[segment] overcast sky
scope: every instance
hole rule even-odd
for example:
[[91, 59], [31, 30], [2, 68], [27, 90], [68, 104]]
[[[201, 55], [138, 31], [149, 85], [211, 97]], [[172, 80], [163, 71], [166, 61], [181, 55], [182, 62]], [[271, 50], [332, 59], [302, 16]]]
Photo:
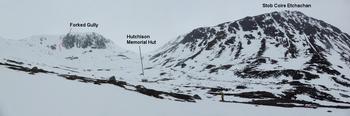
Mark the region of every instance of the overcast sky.
[[[323, 20], [339, 28], [345, 32], [350, 33], [350, 6], [350, 0], [258, 0], [0, 0], [0, 36], [9, 39], [22, 39], [34, 35], [51, 34], [55, 35], [69, 33], [69, 22], [94, 22], [99, 24], [98, 29], [73, 29], [73, 31], [92, 31], [97, 32], [112, 40], [121, 47], [132, 50], [138, 50], [137, 46], [133, 45], [126, 45], [126, 34], [147, 34], [151, 36], [151, 39], [157, 40], [157, 46], [143, 46], [145, 52], [150, 51], [175, 38], [179, 35], [187, 33], [196, 28], [203, 26], [213, 26], [224, 22], [237, 20], [248, 16], [252, 16], [278, 10], [298, 10], [303, 12], [307, 15], [315, 18]], [[313, 8], [281, 9], [283, 8], [262, 8], [262, 3], [288, 3], [310, 3]]]

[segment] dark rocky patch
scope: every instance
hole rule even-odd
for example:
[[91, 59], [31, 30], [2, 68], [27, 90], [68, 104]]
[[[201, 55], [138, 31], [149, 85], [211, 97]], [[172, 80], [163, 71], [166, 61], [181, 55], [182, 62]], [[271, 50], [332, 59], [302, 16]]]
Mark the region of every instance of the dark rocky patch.
[[308, 80], [319, 78], [321, 78], [318, 75], [310, 73], [305, 71], [299, 70], [288, 69], [282, 70], [273, 70], [261, 71], [248, 68], [247, 68], [242, 71], [237, 71], [235, 74], [242, 78], [261, 78], [261, 79], [274, 77], [275, 78], [283, 75], [284, 76], [291, 77], [295, 80], [303, 79]]
[[109, 40], [108, 40], [102, 36], [96, 33], [92, 33], [84, 35], [75, 34], [67, 33], [62, 39], [62, 45], [67, 49], [74, 48], [72, 47], [83, 48], [87, 48], [89, 47], [95, 49], [104, 49], [106, 48], [106, 44], [109, 43]]
[[160, 76], [162, 76], [166, 74], [167, 73], [164, 72], [160, 73]]
[[220, 87], [219, 86], [215, 88], [213, 87], [201, 87], [204, 89], [209, 89], [208, 93], [215, 93], [224, 91], [228, 91], [231, 89], [227, 88]]
[[52, 45], [51, 45], [48, 47], [52, 50], [56, 50], [57, 46], [56, 48], [56, 44]]
[[304, 27], [303, 25], [304, 29], [304, 32], [305, 34], [311, 36], [309, 35], [313, 35], [317, 33], [318, 31], [318, 27], [315, 26], [308, 23], [304, 23]]
[[199, 95], [195, 94], [193, 97], [194, 99], [198, 99], [201, 100], [201, 97]]
[[67, 57], [64, 59], [73, 60], [78, 59], [80, 57], [73, 56], [69, 56], [71, 57]]
[[274, 13], [270, 13], [272, 14], [272, 18], [281, 26], [285, 28], [286, 28], [286, 25], [282, 24], [287, 20], [283, 18], [280, 13], [276, 12], [272, 12]]
[[214, 65], [208, 65], [204, 68], [206, 69], [210, 69], [216, 66]]
[[23, 65], [25, 63], [21, 62], [7, 59], [6, 61], [10, 63], [14, 63], [19, 65]]
[[350, 98], [350, 95], [345, 94], [341, 93], [339, 93], [339, 95], [345, 98]]
[[[263, 57], [259, 56], [261, 57], [257, 56], [259, 57], [255, 59], [256, 60], [251, 63], [253, 65], [259, 65], [263, 63], [267, 63], [268, 59], [267, 57]], [[258, 53], [258, 55], [259, 55], [259, 54]]]
[[215, 34], [215, 38], [214, 39], [219, 41], [224, 39], [228, 36], [227, 35], [225, 31], [220, 31]]
[[243, 30], [244, 31], [248, 31], [257, 30], [258, 29], [257, 24], [254, 19], [253, 17], [247, 17], [245, 18], [244, 18], [239, 22]]
[[183, 44], [190, 42], [191, 43], [195, 42], [196, 38], [197, 39], [205, 40], [210, 38], [211, 37], [206, 34], [209, 33], [212, 35], [216, 33], [216, 30], [215, 29], [211, 29], [206, 27], [202, 27], [195, 29], [184, 37], [184, 39], [179, 42]]
[[240, 85], [236, 86], [236, 89], [244, 89], [248, 88], [244, 85]]
[[289, 42], [289, 45], [291, 46], [289, 46], [287, 51], [285, 52], [284, 57], [287, 57], [288, 55], [289, 53], [291, 58], [296, 58], [298, 55], [298, 51], [296, 46], [291, 42]]
[[215, 93], [223, 91], [229, 91], [233, 90], [229, 88], [224, 88], [219, 86], [215, 87], [211, 87], [201, 86], [190, 86], [186, 85], [181, 87], [192, 88], [197, 88], [203, 90], [208, 90], [208, 93]]
[[303, 94], [308, 96], [314, 99], [320, 100], [333, 102], [337, 103], [341, 103], [350, 104], [350, 102], [340, 101], [330, 94], [329, 94], [325, 92], [320, 91], [314, 87], [310, 86], [312, 85], [304, 84], [298, 84], [296, 85], [291, 85], [295, 87], [294, 88], [289, 90], [283, 91], [284, 95], [281, 96], [281, 99], [296, 99], [296, 95], [300, 95]]
[[231, 45], [235, 43], [235, 38], [237, 37], [234, 36], [232, 37], [231, 37], [224, 42], [225, 45]]
[[221, 43], [219, 46], [220, 50], [219, 51], [215, 56], [215, 58], [219, 58], [223, 52], [226, 48], [226, 46], [225, 46]]
[[216, 35], [214, 39], [212, 41], [208, 42], [207, 47], [206, 45], [206, 50], [211, 50], [215, 44], [224, 39], [228, 36], [227, 35], [224, 31], [220, 31], [215, 34]]
[[215, 39], [209, 42], [208, 43], [206, 49], [207, 50], [211, 50], [214, 45], [219, 41]]
[[337, 83], [343, 86], [350, 87], [350, 83], [345, 81], [343, 81], [335, 77], [332, 77], [332, 80]]
[[161, 81], [166, 81], [175, 80], [171, 78], [160, 78], [162, 79], [152, 80], [144, 79], [140, 80], [143, 82], [152, 83], [157, 83]]
[[333, 29], [332, 30], [338, 33], [342, 33], [341, 30], [334, 26], [330, 26], [332, 25], [329, 26]]
[[121, 57], [124, 59], [131, 59], [127, 56], [122, 54], [120, 54], [116, 56]]
[[135, 85], [137, 86], [128, 83], [124, 81], [119, 81], [113, 76], [108, 79], [109, 80], [98, 79], [94, 79], [92, 78], [75, 75], [71, 75], [61, 74], [57, 76], [59, 76], [63, 77], [69, 80], [77, 80], [81, 82], [99, 84], [97, 85], [104, 84], [110, 84], [118, 86], [123, 88], [127, 90], [132, 90], [127, 88], [126, 87], [126, 86], [135, 88], [136, 89], [131, 91], [135, 91], [146, 95], [162, 99], [165, 98], [160, 95], [170, 96], [175, 98], [178, 100], [182, 101], [195, 102], [193, 96], [188, 95], [169, 92], [160, 91], [152, 89], [145, 88], [144, 86], [140, 85]]
[[209, 71], [209, 73], [218, 72], [218, 70], [226, 70], [232, 67], [232, 65], [222, 65], [222, 66], [214, 68]]
[[241, 53], [242, 48], [243, 50], [242, 43], [240, 41], [238, 44], [238, 48], [235, 54], [235, 59], [237, 59]]
[[55, 72], [45, 70], [43, 69], [38, 69], [40, 68], [33, 66], [35, 67], [30, 68], [22, 66], [16, 64], [2, 63], [0, 61], [0, 65], [8, 66], [6, 67], [13, 70], [21, 71], [26, 72], [30, 73], [28, 74], [43, 73], [53, 73]]
[[313, 54], [313, 55], [310, 61], [309, 61], [304, 64], [308, 64], [308, 66], [303, 69], [306, 70], [315, 70], [319, 73], [324, 73], [324, 72], [331, 75], [338, 75], [342, 74], [340, 72], [336, 70], [331, 67], [332, 65], [329, 61], [322, 56], [321, 55]]
[[261, 57], [265, 51], [266, 49], [266, 40], [264, 37], [261, 41], [261, 45], [258, 52], [257, 53], [257, 57]]
[[234, 22], [230, 24], [229, 23], [228, 30], [230, 33], [236, 33], [235, 29], [236, 30], [239, 30], [239, 26], [237, 22]]
[[249, 39], [247, 40], [255, 39], [255, 37], [251, 34], [245, 34], [244, 37], [245, 38]]
[[278, 30], [273, 26], [269, 26], [265, 28], [263, 28], [265, 36], [266, 35], [274, 38], [275, 37], [279, 37], [283, 38], [284, 37], [284, 33], [282, 31]]
[[143, 94], [154, 97], [162, 99], [164, 99], [164, 97], [160, 95], [170, 96], [176, 98], [180, 100], [182, 100], [190, 102], [195, 102], [194, 97], [189, 95], [175, 93], [169, 92], [158, 91], [153, 89], [148, 89], [141, 85], [139, 85], [135, 86], [136, 90], [134, 91], [136, 91]]
[[234, 96], [236, 96], [244, 98], [255, 98], [259, 99], [272, 98], [279, 98], [277, 97], [273, 94], [269, 92], [263, 91], [253, 91], [251, 92], [241, 92], [243, 93], [234, 94]]
[[284, 92], [286, 94], [277, 96], [274, 94], [269, 92], [263, 91], [241, 92], [243, 93], [222, 93], [226, 91], [230, 91], [232, 90], [228, 88], [216, 87], [216, 88], [200, 86], [183, 86], [186, 87], [193, 87], [203, 89], [209, 89], [208, 94], [214, 95], [217, 96], [217, 95], [222, 96], [220, 95], [229, 96], [234, 96], [243, 98], [252, 99], [251, 101], [245, 102], [233, 101], [229, 101], [225, 100], [220, 102], [236, 103], [240, 103], [256, 105], [264, 105], [271, 106], [284, 107], [288, 107], [292, 108], [293, 107], [312, 108], [316, 108], [320, 107], [329, 108], [350, 109], [350, 106], [342, 105], [322, 105], [314, 102], [302, 100], [297, 100], [295, 96], [296, 95], [301, 94], [305, 94], [310, 95], [315, 99], [331, 101], [335, 102], [340, 103], [350, 104], [350, 103], [346, 102], [338, 101], [333, 97], [330, 95], [326, 93], [319, 91], [316, 89], [307, 84], [303, 84], [298, 81], [287, 82], [286, 80], [285, 84], [289, 83], [296, 87], [298, 87], [297, 89]]
[[287, 36], [290, 40], [294, 40], [294, 34], [293, 34], [288, 31], [286, 31], [286, 34]]
[[345, 75], [342, 75], [341, 78], [345, 80], [350, 81], [350, 79], [345, 77]]

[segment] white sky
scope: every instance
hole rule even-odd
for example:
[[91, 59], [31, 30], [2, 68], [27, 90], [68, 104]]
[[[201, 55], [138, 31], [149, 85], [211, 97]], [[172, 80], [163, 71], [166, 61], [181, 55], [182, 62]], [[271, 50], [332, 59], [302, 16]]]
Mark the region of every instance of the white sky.
[[4, 38], [13, 39], [22, 39], [33, 35], [52, 34], [66, 34], [69, 30], [69, 22], [94, 22], [99, 24], [99, 29], [85, 29], [81, 30], [73, 29], [73, 31], [92, 31], [97, 32], [110, 39], [123, 48], [133, 50], [138, 50], [137, 45], [126, 45], [126, 34], [150, 34], [152, 39], [157, 40], [158, 44], [150, 46], [148, 45], [143, 47], [145, 52], [153, 50], [181, 34], [185, 34], [198, 27], [205, 26], [213, 26], [224, 22], [236, 20], [248, 16], [252, 16], [273, 11], [287, 9], [266, 8], [262, 8], [261, 3], [308, 3], [312, 4], [312, 8], [292, 9], [287, 10], [298, 10], [303, 12], [307, 15], [315, 18], [323, 20], [339, 28], [345, 32], [350, 33], [350, 12], [350, 0], [257, 0], [0, 0], [0, 36]]

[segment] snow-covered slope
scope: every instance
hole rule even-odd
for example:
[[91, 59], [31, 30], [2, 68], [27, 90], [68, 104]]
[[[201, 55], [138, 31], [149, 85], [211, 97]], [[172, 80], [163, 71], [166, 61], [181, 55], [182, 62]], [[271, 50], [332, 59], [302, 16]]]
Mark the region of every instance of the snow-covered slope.
[[110, 116], [120, 115], [127, 116], [183, 116], [192, 116], [196, 115], [205, 116], [230, 116], [234, 115], [255, 116], [259, 115], [294, 116], [296, 112], [307, 115], [314, 116], [348, 116], [350, 112], [346, 109], [334, 109], [330, 108], [326, 109], [284, 108], [265, 106], [259, 106], [240, 104], [225, 104], [218, 102], [213, 102], [201, 101], [197, 103], [185, 103], [158, 99], [141, 95], [137, 93], [126, 91], [118, 87], [107, 85], [97, 85], [89, 84], [66, 80], [49, 74], [28, 75], [27, 73], [20, 72], [1, 67], [0, 68], [1, 75], [0, 88], [1, 93], [0, 98], [0, 116], [85, 116], [98, 116], [96, 115]]
[[[108, 76], [119, 74], [119, 72], [127, 72], [121, 70], [133, 69], [133, 67], [137, 58], [135, 53], [121, 48], [116, 45], [110, 40], [105, 38], [101, 35], [93, 32], [87, 33], [80, 33], [77, 32], [73, 33], [69, 33], [61, 36], [47, 35], [34, 36], [27, 38], [19, 40], [9, 40], [3, 39], [1, 43], [0, 48], [1, 58], [4, 59], [17, 60], [15, 61], [23, 62], [47, 69], [51, 69], [55, 70], [62, 71], [62, 73], [77, 73], [87, 75], [93, 75], [97, 77], [100, 74], [108, 74]], [[130, 67], [123, 64], [131, 64]], [[110, 72], [108, 73], [100, 73], [102, 72]]]
[[182, 36], [179, 42], [175, 43], [150, 57], [154, 69], [163, 69], [164, 71], [159, 73], [165, 77], [172, 77], [176, 80], [181, 80], [177, 78], [185, 78], [188, 80], [177, 83], [183, 87], [192, 87], [191, 90], [200, 91], [195, 88], [217, 88], [217, 90], [205, 89], [205, 93], [217, 95], [223, 92], [229, 96], [233, 96], [231, 100], [237, 101], [237, 97], [246, 98], [253, 100], [262, 100], [253, 102], [271, 102], [275, 104], [272, 99], [279, 101], [301, 103], [300, 101], [305, 101], [313, 103], [328, 104], [339, 103], [343, 105], [350, 105], [350, 94], [349, 90], [350, 84], [350, 36], [337, 28], [323, 21], [307, 16], [299, 11], [281, 11], [263, 14], [255, 16], [250, 16], [236, 21], [223, 23], [212, 27], [202, 27], [195, 29], [191, 32]]

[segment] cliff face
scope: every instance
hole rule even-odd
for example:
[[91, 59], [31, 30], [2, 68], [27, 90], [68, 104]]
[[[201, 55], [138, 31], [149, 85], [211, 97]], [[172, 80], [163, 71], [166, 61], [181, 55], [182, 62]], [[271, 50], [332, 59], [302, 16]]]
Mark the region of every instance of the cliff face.
[[69, 33], [64, 36], [62, 40], [62, 46], [68, 49], [75, 47], [78, 48], [86, 48], [101, 49], [105, 49], [107, 44], [110, 42], [110, 41], [103, 37], [102, 35], [93, 32], [91, 33], [81, 33], [75, 34]]

